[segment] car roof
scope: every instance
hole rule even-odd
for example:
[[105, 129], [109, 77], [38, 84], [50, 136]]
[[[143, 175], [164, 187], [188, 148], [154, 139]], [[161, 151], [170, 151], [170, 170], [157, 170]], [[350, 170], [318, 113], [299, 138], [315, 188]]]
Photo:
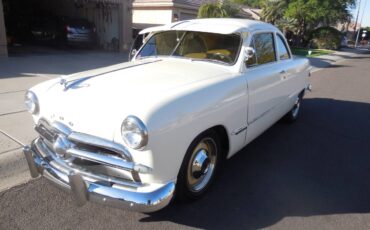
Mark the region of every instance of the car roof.
[[241, 32], [261, 30], [265, 30], [278, 31], [276, 27], [270, 24], [259, 21], [253, 20], [243, 19], [221, 18], [212, 18], [210, 19], [198, 19], [182, 21], [177, 22], [161, 26], [151, 27], [143, 30], [138, 34], [143, 34], [152, 32], [172, 30], [195, 31], [207, 32], [214, 33], [229, 34]]

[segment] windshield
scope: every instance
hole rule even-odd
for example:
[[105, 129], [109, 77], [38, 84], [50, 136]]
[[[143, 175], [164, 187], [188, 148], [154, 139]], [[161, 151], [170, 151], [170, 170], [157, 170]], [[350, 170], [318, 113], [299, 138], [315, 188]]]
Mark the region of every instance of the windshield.
[[138, 59], [151, 56], [170, 56], [181, 57], [200, 60], [221, 62], [227, 64], [235, 63], [241, 46], [241, 37], [237, 34], [223, 34], [187, 31], [167, 31], [154, 34], [139, 52], [137, 56]]

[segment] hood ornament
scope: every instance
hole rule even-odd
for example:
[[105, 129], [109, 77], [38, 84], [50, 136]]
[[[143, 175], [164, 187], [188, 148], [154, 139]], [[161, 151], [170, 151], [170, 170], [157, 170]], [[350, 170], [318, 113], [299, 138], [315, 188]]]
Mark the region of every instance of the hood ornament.
[[59, 82], [61, 86], [62, 84], [64, 87], [64, 89], [67, 89], [67, 83], [68, 83], [66, 79], [62, 77], [61, 77]]

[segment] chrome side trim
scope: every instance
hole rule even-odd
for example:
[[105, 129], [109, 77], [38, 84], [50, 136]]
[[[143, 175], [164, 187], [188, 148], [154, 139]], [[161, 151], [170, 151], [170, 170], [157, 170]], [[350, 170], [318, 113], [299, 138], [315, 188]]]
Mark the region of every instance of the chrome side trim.
[[132, 157], [128, 150], [122, 145], [106, 140], [105, 139], [90, 135], [76, 132], [73, 132], [68, 135], [68, 140], [83, 143], [88, 145], [92, 145], [103, 148], [119, 153], [123, 158], [129, 160], [127, 161], [132, 161]]
[[284, 103], [280, 103], [279, 105], [276, 105], [272, 107], [266, 111], [261, 114], [253, 120], [250, 122], [249, 121], [249, 125], [250, 125], [263, 117], [272, 111], [276, 108], [280, 106], [280, 105]]
[[232, 135], [238, 135], [239, 134], [248, 128], [248, 125], [246, 125], [242, 127], [235, 130], [230, 134]]

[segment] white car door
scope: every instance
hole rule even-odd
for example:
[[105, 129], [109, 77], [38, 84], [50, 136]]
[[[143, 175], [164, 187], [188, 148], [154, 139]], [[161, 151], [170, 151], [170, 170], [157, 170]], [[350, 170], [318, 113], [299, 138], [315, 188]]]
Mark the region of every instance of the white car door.
[[274, 32], [260, 32], [252, 35], [250, 46], [255, 49], [255, 55], [247, 60], [245, 75], [248, 85], [249, 100], [248, 113], [248, 124], [250, 125], [272, 112], [273, 112], [276, 107], [284, 101], [284, 94], [281, 83], [282, 83], [285, 73], [280, 65], [277, 58], [277, 54], [275, 46]]
[[279, 88], [283, 99], [282, 103], [286, 103], [291, 104], [293, 97], [296, 97], [297, 91], [301, 89], [299, 86], [301, 85], [300, 80], [302, 79], [297, 78], [296, 67], [296, 63], [294, 63], [293, 59], [287, 44], [284, 38], [280, 33], [276, 33], [276, 44], [278, 56], [278, 67], [280, 74], [281, 80]]

